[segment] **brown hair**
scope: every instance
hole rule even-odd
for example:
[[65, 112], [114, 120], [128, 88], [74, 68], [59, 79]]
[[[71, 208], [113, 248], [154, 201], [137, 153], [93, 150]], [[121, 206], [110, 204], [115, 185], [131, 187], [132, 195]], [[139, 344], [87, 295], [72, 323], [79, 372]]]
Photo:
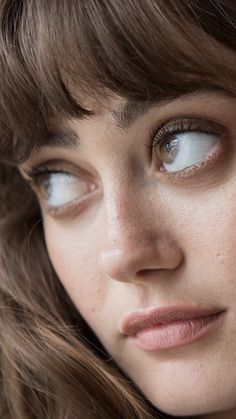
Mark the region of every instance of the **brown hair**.
[[20, 176], [17, 166], [36, 146], [46, 140], [49, 123], [54, 116], [86, 118], [92, 111], [83, 106], [83, 97], [102, 97], [114, 93], [132, 101], [140, 103], [175, 97], [205, 87], [223, 89], [234, 95], [236, 90], [236, 73], [234, 60], [224, 60], [223, 50], [234, 54], [236, 47], [236, 8], [234, 1], [162, 0], [36, 0], [0, 0], [0, 128], [1, 132], [0, 159], [0, 391], [0, 418], [5, 419], [53, 419], [94, 418], [98, 419], [127, 418], [149, 419], [163, 415], [150, 404], [130, 380], [121, 372], [81, 317], [66, 293], [50, 264], [45, 245], [39, 206], [33, 193]]

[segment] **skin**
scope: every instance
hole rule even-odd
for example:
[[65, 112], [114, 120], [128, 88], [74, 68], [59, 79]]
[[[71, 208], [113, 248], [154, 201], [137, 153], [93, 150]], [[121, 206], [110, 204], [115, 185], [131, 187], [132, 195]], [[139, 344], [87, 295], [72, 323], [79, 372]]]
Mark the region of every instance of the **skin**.
[[[48, 211], [42, 193], [35, 187], [42, 211], [47, 249], [54, 268], [65, 289], [80, 312], [104, 346], [121, 368], [136, 384], [153, 405], [174, 416], [192, 416], [207, 419], [231, 419], [236, 417], [236, 280], [235, 235], [236, 183], [236, 145], [234, 139], [236, 135], [236, 101], [217, 92], [206, 94], [193, 95], [155, 106], [126, 129], [118, 127], [112, 114], [125, 100], [114, 96], [92, 105], [97, 117], [81, 121], [69, 120], [57, 124], [72, 128], [80, 136], [80, 146], [64, 149], [46, 146], [32, 156], [20, 169], [26, 178], [28, 169], [51, 159], [61, 160], [62, 169], [74, 173], [81, 166], [89, 175], [89, 180], [95, 189], [86, 199], [85, 204], [53, 214]], [[221, 327], [203, 338], [180, 347], [150, 352], [139, 349], [131, 338], [122, 334], [119, 328], [121, 318], [127, 313], [134, 310], [174, 304], [189, 304], [206, 308], [217, 306], [226, 310]], [[217, 158], [185, 177], [170, 178], [168, 173], [160, 171], [157, 154], [149, 149], [152, 140], [148, 134], [152, 127], [183, 116], [202, 117], [215, 120], [228, 129], [229, 135], [222, 139]]]

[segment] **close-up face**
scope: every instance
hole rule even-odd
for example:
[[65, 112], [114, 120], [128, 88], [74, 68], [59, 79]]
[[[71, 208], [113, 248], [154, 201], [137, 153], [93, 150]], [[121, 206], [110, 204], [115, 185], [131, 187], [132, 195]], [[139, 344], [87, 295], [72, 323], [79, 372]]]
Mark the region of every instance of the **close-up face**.
[[205, 415], [210, 418], [222, 418], [216, 413], [236, 409], [236, 259], [235, 255], [236, 241], [235, 219], [236, 201], [236, 99], [218, 89], [198, 92], [150, 106], [128, 106], [124, 99], [114, 96], [92, 105], [95, 115], [91, 117], [53, 122], [49, 144], [34, 152], [20, 168], [24, 178], [34, 177], [32, 186], [38, 197], [41, 209], [48, 254], [59, 279], [78, 310], [114, 360], [154, 406], [172, 415]]

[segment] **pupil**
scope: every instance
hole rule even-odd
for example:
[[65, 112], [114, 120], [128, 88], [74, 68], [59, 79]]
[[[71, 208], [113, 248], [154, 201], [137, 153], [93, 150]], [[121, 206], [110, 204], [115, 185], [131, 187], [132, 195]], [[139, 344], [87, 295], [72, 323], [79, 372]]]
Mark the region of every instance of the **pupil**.
[[42, 183], [42, 189], [45, 197], [48, 198], [50, 197], [52, 189], [52, 187], [51, 183], [49, 179], [44, 179]]
[[178, 139], [174, 139], [170, 141], [168, 141], [165, 145], [164, 143], [163, 152], [163, 159], [165, 162], [166, 163], [170, 163], [176, 158], [178, 151], [179, 143]]

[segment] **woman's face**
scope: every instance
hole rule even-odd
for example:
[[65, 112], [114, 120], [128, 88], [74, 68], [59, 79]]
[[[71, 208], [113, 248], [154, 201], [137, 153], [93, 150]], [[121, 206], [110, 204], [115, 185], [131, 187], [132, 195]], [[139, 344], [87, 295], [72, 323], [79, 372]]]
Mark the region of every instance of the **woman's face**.
[[[232, 409], [233, 418], [236, 413], [236, 224], [236, 100], [223, 92], [215, 91], [201, 91], [177, 99], [156, 104], [149, 108], [130, 106], [121, 114], [125, 101], [115, 96], [95, 104], [93, 108], [97, 115], [80, 120], [69, 120], [54, 125], [49, 144], [33, 154], [21, 168], [25, 173], [32, 167], [39, 169], [35, 189], [41, 205], [48, 253], [59, 278], [78, 310], [116, 362], [155, 406], [172, 415], [192, 415], [209, 414], [209, 418], [228, 418], [225, 412]], [[138, 340], [124, 332], [124, 316], [133, 311], [176, 305], [182, 310], [184, 305], [216, 311], [225, 310], [217, 319], [203, 327], [200, 321], [177, 322], [164, 326], [162, 338], [153, 331], [139, 335]]]

